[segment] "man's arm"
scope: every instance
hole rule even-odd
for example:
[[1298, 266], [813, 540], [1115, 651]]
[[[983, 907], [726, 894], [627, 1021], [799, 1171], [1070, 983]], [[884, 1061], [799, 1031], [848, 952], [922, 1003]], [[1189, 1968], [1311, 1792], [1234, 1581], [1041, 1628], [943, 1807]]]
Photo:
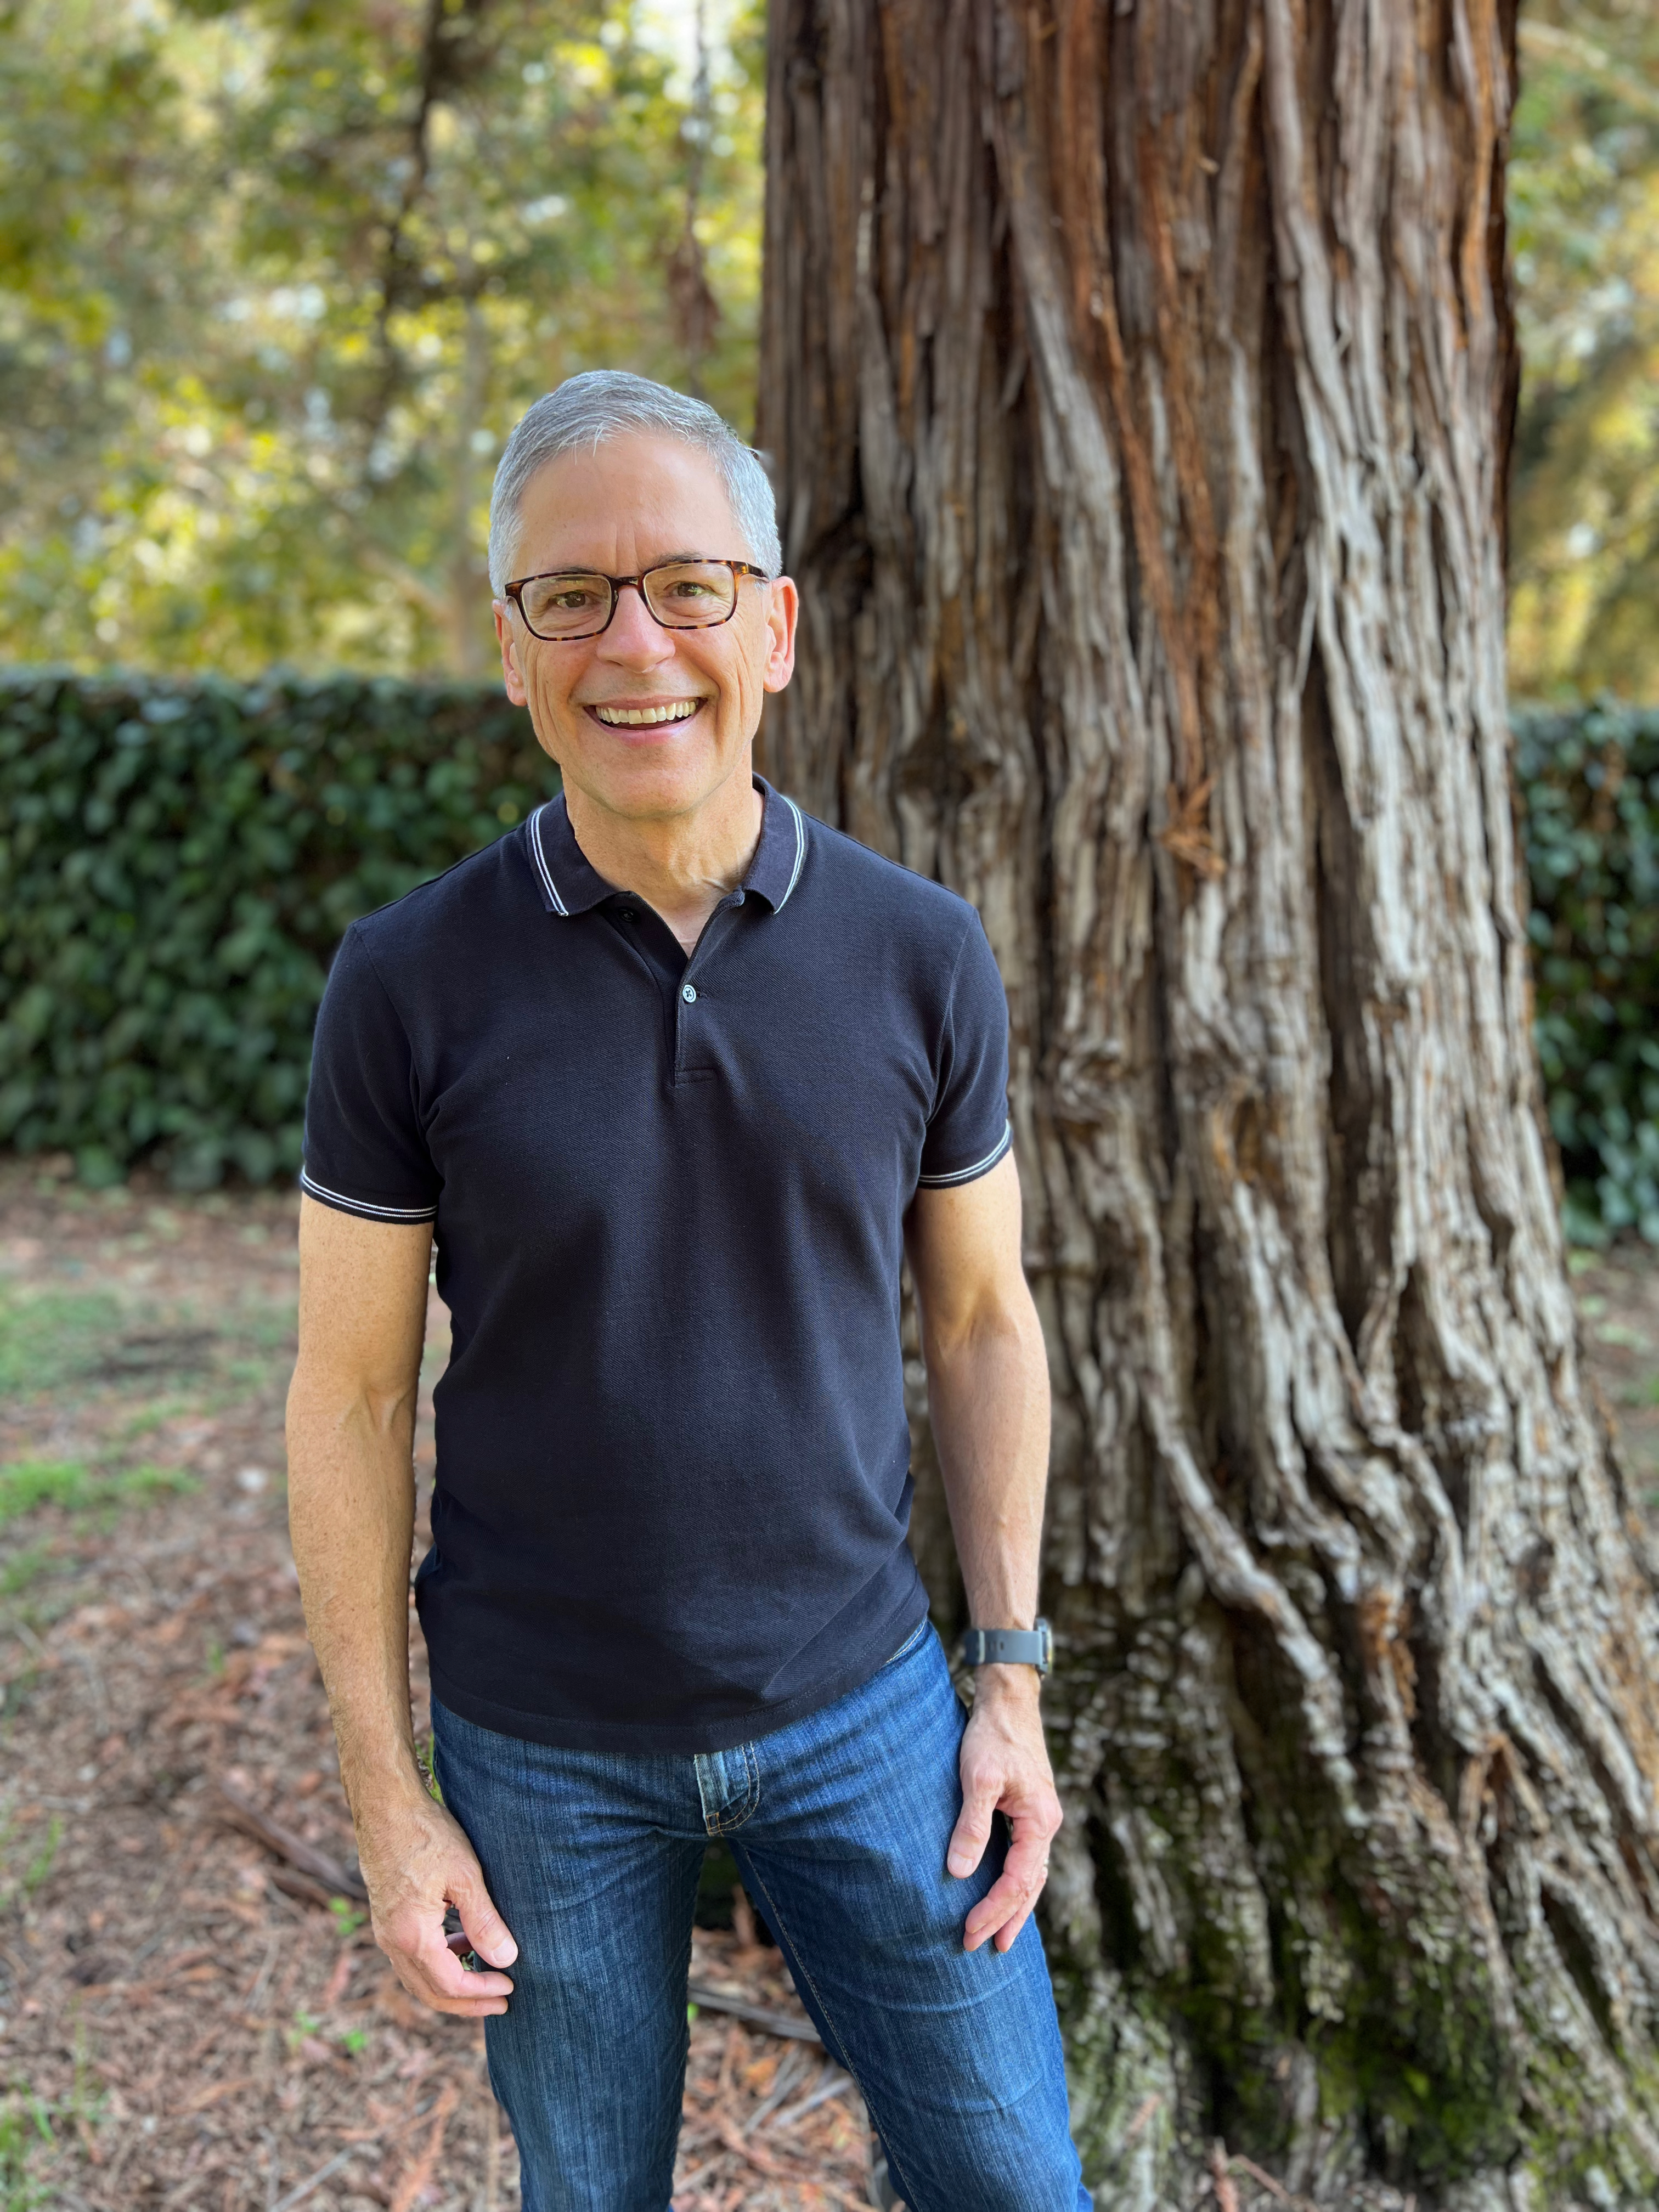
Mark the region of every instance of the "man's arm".
[[[1036, 1616], [1049, 1431], [1049, 1383], [1042, 1332], [1020, 1264], [1020, 1192], [1012, 1155], [967, 1186], [920, 1189], [907, 1222], [907, 1245], [920, 1308], [932, 1420], [973, 1626], [1030, 1629]], [[991, 1665], [975, 1669], [975, 1699], [960, 1753], [963, 1805], [946, 1855], [950, 1873], [962, 1878], [981, 1863], [997, 1809], [1008, 1819], [1012, 1838], [1002, 1875], [965, 1922], [965, 1948], [974, 1950], [989, 1936], [1006, 1952], [1029, 1916], [1047, 1876], [1048, 1844], [1062, 1818], [1041, 1724], [1036, 1672], [1027, 1666]]]
[[415, 1502], [412, 1442], [427, 1302], [430, 1226], [374, 1223], [305, 1199], [301, 1201], [299, 1355], [288, 1401], [290, 1530], [307, 1625], [327, 1692], [377, 1940], [410, 1991], [435, 2009], [471, 2017], [505, 2012], [512, 1983], [502, 1972], [466, 1972], [443, 1936], [446, 1905], [457, 1907], [470, 1947], [494, 1967], [511, 1965], [517, 1948], [489, 1897], [476, 1856], [457, 1822], [428, 1794], [415, 1753], [408, 1685], [408, 1578]]

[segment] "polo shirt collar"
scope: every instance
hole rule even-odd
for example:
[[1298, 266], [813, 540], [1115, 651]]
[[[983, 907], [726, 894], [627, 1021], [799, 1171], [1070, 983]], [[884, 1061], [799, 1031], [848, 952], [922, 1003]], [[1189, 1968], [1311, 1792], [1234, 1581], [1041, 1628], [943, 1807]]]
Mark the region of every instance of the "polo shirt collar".
[[[562, 792], [535, 811], [526, 825], [529, 852], [544, 905], [550, 912], [568, 918], [587, 911], [619, 892], [592, 867], [580, 848], [570, 823]], [[753, 786], [763, 797], [762, 830], [754, 857], [741, 885], [743, 895], [757, 894], [775, 913], [781, 910], [797, 885], [805, 858], [806, 838], [804, 819], [794, 803], [756, 775]]]

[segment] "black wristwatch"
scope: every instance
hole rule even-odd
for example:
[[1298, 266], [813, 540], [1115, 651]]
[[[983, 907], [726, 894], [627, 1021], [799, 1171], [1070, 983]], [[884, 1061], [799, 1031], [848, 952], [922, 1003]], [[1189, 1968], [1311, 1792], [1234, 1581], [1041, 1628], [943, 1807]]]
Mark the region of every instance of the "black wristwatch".
[[972, 1628], [965, 1632], [961, 1643], [961, 1657], [969, 1668], [1000, 1663], [1022, 1663], [1034, 1666], [1040, 1678], [1047, 1678], [1052, 1664], [1053, 1637], [1048, 1622], [1039, 1616], [1032, 1630]]

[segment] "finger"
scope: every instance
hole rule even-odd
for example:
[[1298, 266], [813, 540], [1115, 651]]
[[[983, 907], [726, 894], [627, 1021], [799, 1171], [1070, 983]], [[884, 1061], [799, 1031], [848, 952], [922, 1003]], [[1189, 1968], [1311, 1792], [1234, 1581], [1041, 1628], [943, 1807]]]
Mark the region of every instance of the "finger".
[[504, 2012], [514, 1985], [507, 1975], [487, 1971], [468, 1972], [444, 1938], [441, 1929], [423, 1917], [398, 1922], [376, 1932], [378, 1941], [410, 1993], [436, 2009], [469, 2014]]
[[447, 1978], [440, 1981], [426, 1963], [404, 1957], [393, 1961], [404, 1986], [423, 2005], [437, 2012], [464, 2017], [484, 2017], [505, 2013], [509, 2006], [510, 1986], [503, 1990], [501, 1978], [458, 1968], [453, 1981]]
[[[459, 1972], [458, 1978], [461, 1986], [459, 1992], [438, 1985], [425, 1964], [405, 1954], [388, 1954], [401, 1984], [423, 2006], [437, 2013], [463, 2018], [480, 2018], [505, 2014], [508, 2006], [508, 1995], [501, 1991], [499, 1977]], [[476, 1994], [480, 1982], [485, 1984], [487, 1994]]]
[[455, 1886], [452, 1897], [471, 1948], [490, 1966], [508, 1967], [518, 1959], [518, 1945], [490, 1899], [480, 1875], [473, 1881]]
[[1048, 1838], [1040, 1832], [1017, 1834], [996, 1883], [969, 1915], [964, 1929], [964, 1948], [971, 1952], [994, 1934], [999, 1949], [1006, 1951], [1015, 1939], [1041, 1893], [1048, 1873]]
[[1000, 1795], [1000, 1785], [995, 1780], [963, 1778], [963, 1803], [947, 1848], [946, 1866], [951, 1875], [959, 1879], [972, 1874], [980, 1864], [990, 1837], [992, 1823]]
[[1020, 1889], [1008, 1883], [1004, 1876], [969, 1916], [964, 1928], [963, 1949], [973, 1953], [994, 1936], [997, 1950], [1005, 1952], [1016, 1938], [1031, 1909], [1034, 1899]]

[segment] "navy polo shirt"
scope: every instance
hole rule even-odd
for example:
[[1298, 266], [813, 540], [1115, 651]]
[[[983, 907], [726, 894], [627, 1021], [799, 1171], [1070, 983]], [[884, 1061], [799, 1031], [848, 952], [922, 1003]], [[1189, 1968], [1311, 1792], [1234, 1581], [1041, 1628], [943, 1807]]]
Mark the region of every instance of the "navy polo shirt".
[[750, 872], [713, 914], [690, 960], [652, 908], [600, 878], [578, 847], [561, 796], [508, 836], [347, 932], [317, 1023], [302, 1187], [316, 1200], [374, 1220], [435, 1224], [437, 1285], [453, 1316], [453, 1356], [437, 1389], [433, 1542], [416, 1583], [436, 1696], [456, 1714], [497, 1731], [566, 1747], [686, 1753], [726, 1749], [793, 1721], [868, 1680], [921, 1620], [927, 1603], [905, 1540], [912, 1492], [900, 1338], [901, 1225], [919, 1186], [966, 1183], [1006, 1151], [1006, 999], [981, 923], [968, 903], [805, 816], [759, 781], [764, 822]]

